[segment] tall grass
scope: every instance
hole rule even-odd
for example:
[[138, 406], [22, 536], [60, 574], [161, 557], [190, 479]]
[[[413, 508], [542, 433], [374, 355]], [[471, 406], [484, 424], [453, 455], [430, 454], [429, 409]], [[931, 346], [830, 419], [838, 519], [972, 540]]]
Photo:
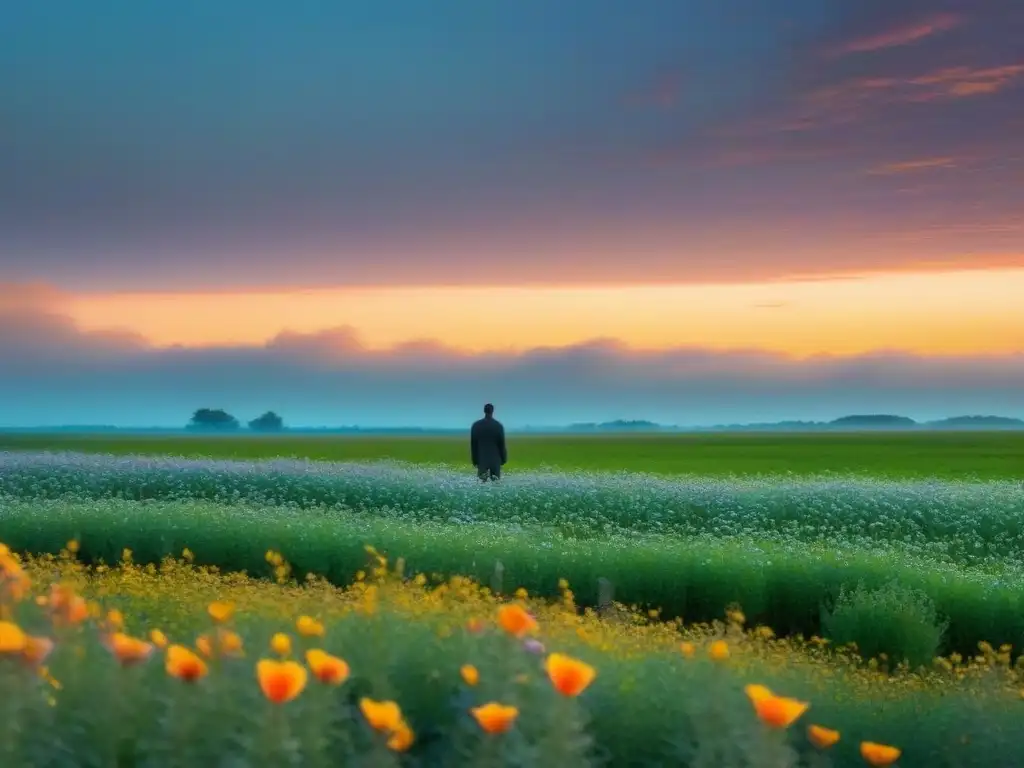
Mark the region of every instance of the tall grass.
[[[581, 605], [594, 607], [600, 601], [599, 578], [610, 580], [616, 601], [661, 609], [664, 616], [702, 622], [720, 616], [724, 605], [739, 602], [751, 619], [783, 633], [820, 634], [822, 610], [839, 600], [843, 587], [880, 588], [894, 579], [925, 594], [934, 604], [939, 620], [949, 622], [941, 649], [973, 654], [979, 641], [1020, 646], [1024, 637], [1024, 581], [1019, 567], [1009, 566], [998, 576], [984, 570], [934, 562], [926, 558], [847, 545], [837, 548], [791, 540], [757, 540], [741, 536], [680, 538], [650, 535], [568, 538], [557, 529], [526, 526], [512, 530], [494, 523], [438, 523], [377, 514], [294, 509], [289, 507], [185, 501], [134, 502], [118, 500], [77, 501], [73, 500], [6, 501], [0, 510], [0, 538], [22, 552], [57, 552], [70, 537], [81, 540], [80, 556], [88, 562], [116, 562], [125, 547], [132, 549], [138, 562], [155, 562], [189, 547], [198, 562], [233, 571], [268, 574], [264, 554], [268, 548], [289, 552], [296, 571], [321, 574], [336, 584], [348, 584], [365, 560], [364, 545], [369, 543], [423, 573], [464, 574], [493, 585], [497, 563], [505, 593], [521, 586], [538, 595], [557, 596], [559, 578], [570, 579]], [[894, 657], [910, 653], [906, 647], [885, 645], [888, 628], [873, 621], [863, 621], [854, 639], [870, 647], [877, 637]]]

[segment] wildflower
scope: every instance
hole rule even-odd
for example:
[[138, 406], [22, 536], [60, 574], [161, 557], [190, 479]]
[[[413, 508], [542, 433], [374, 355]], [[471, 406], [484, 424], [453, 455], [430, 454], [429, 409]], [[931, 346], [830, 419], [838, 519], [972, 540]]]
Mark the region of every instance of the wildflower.
[[841, 739], [839, 731], [813, 724], [808, 727], [807, 732], [809, 741], [816, 747], [823, 750], [832, 746]]
[[339, 685], [347, 679], [350, 673], [349, 665], [343, 660], [320, 649], [311, 649], [306, 652], [306, 660], [315, 677], [325, 684]]
[[520, 587], [515, 591], [514, 596], [518, 599], [522, 600], [526, 600], [528, 596], [527, 589]]
[[168, 674], [187, 682], [193, 682], [205, 676], [208, 670], [205, 661], [188, 648], [175, 644], [167, 648], [165, 667]]
[[89, 617], [89, 606], [86, 600], [80, 596], [75, 594], [72, 588], [64, 585], [52, 585], [48, 603], [52, 613], [55, 623], [73, 625], [81, 623]]
[[154, 647], [151, 643], [128, 635], [122, 632], [115, 632], [107, 637], [105, 643], [109, 649], [122, 665], [127, 666], [144, 661], [151, 655]]
[[230, 620], [234, 613], [234, 607], [232, 603], [221, 601], [216, 601], [209, 604], [207, 609], [209, 614], [216, 623], [224, 623]]
[[753, 705], [758, 718], [767, 725], [777, 728], [787, 728], [794, 722], [809, 708], [809, 704], [790, 698], [777, 696], [764, 686], [758, 685], [747, 685], [745, 690]]
[[397, 703], [393, 701], [377, 701], [364, 697], [359, 702], [360, 710], [367, 721], [375, 730], [391, 732], [396, 731], [403, 720], [401, 711]]
[[325, 634], [325, 629], [322, 623], [309, 616], [304, 615], [299, 617], [296, 623], [296, 628], [299, 634], [303, 636], [310, 637], [314, 636], [321, 637]]
[[460, 674], [465, 683], [470, 686], [476, 686], [479, 681], [479, 673], [476, 667], [467, 663], [460, 668]]
[[287, 656], [291, 651], [291, 641], [288, 635], [284, 633], [278, 632], [273, 635], [270, 642], [271, 651], [281, 656]]
[[403, 719], [392, 733], [387, 742], [388, 748], [398, 752], [405, 752], [414, 742], [414, 733]]
[[111, 609], [106, 616], [106, 621], [109, 628], [116, 631], [122, 630], [124, 626], [124, 618], [122, 612], [116, 609]]
[[482, 706], [472, 708], [470, 712], [480, 726], [485, 732], [493, 734], [507, 732], [513, 725], [519, 713], [516, 707], [503, 705], [496, 702], [491, 702]]
[[165, 648], [168, 644], [168, 639], [162, 631], [158, 629], [152, 629], [149, 634], [150, 641], [158, 648]]
[[876, 766], [889, 766], [896, 762], [899, 758], [901, 754], [901, 750], [895, 747], [880, 744], [872, 742], [865, 741], [860, 744], [860, 754], [869, 765]]
[[531, 653], [537, 654], [539, 655], [544, 653], [546, 649], [543, 643], [533, 638], [528, 638], [523, 644], [525, 650]]
[[212, 658], [215, 654], [213, 643], [208, 635], [203, 634], [196, 638], [196, 647], [202, 654], [208, 658]]
[[26, 635], [19, 626], [9, 621], [0, 621], [0, 653], [22, 653], [27, 645], [28, 639]]
[[466, 629], [470, 632], [475, 634], [483, 632], [486, 626], [486, 624], [484, 620], [477, 617], [472, 617], [466, 623]]
[[729, 647], [727, 642], [723, 640], [715, 640], [709, 647], [709, 655], [712, 660], [718, 662], [724, 661], [728, 659], [730, 655]]
[[545, 665], [549, 677], [556, 690], [564, 696], [573, 697], [577, 696], [587, 688], [596, 676], [596, 670], [584, 662], [559, 653], [553, 653], [547, 657]]
[[517, 604], [508, 604], [500, 607], [498, 611], [498, 622], [505, 631], [517, 637], [522, 637], [538, 628], [537, 622], [523, 607]]
[[54, 647], [54, 643], [50, 638], [42, 637], [26, 636], [26, 642], [22, 652], [22, 656], [27, 663], [34, 665], [42, 664], [52, 651]]
[[695, 645], [691, 642], [685, 641], [680, 643], [680, 651], [684, 658], [692, 658], [695, 653]]
[[262, 659], [257, 664], [257, 677], [261, 688], [267, 699], [276, 704], [284, 703], [295, 699], [305, 688], [308, 678], [307, 670], [295, 661], [281, 661]]
[[222, 654], [232, 656], [239, 656], [243, 655], [243, 642], [241, 636], [233, 631], [219, 628], [217, 634], [219, 650]]

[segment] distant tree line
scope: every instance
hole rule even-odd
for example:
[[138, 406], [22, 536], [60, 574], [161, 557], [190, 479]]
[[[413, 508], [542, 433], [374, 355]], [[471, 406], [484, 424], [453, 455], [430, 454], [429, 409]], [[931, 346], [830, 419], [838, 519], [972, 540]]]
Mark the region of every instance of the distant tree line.
[[[188, 429], [207, 431], [235, 431], [240, 429], [241, 425], [238, 419], [222, 409], [201, 408], [196, 410], [187, 426]], [[260, 432], [276, 432], [284, 429], [283, 419], [273, 411], [269, 411], [248, 422], [247, 425], [250, 430]]]

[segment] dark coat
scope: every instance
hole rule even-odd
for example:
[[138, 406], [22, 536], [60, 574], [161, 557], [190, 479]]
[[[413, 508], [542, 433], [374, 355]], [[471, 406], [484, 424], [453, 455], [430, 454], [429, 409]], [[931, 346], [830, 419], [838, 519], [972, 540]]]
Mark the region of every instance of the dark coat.
[[507, 454], [504, 429], [502, 424], [492, 417], [484, 417], [473, 424], [471, 430], [471, 453], [473, 465], [481, 469], [490, 469], [499, 468], [507, 462]]

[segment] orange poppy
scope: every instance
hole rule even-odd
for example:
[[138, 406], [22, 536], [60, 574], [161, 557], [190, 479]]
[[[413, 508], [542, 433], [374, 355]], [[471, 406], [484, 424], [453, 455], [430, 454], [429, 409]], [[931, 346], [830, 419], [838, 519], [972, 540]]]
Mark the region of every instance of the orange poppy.
[[191, 650], [181, 645], [176, 644], [168, 646], [166, 655], [165, 668], [168, 674], [187, 682], [194, 682], [207, 675], [208, 669], [206, 662]]
[[517, 604], [507, 604], [500, 607], [498, 611], [498, 623], [507, 632], [517, 637], [522, 637], [538, 628], [536, 620], [521, 606]]
[[596, 670], [587, 663], [559, 653], [551, 653], [545, 663], [546, 671], [555, 689], [564, 696], [573, 697], [577, 696], [589, 686], [596, 676]]
[[901, 755], [901, 750], [895, 747], [866, 741], [861, 743], [860, 748], [861, 755], [867, 763], [873, 766], [887, 766], [891, 765], [897, 761]]
[[807, 733], [809, 741], [816, 747], [823, 750], [829, 748], [839, 741], [840, 737], [839, 731], [813, 724], [808, 726]]
[[323, 683], [333, 685], [338, 685], [344, 682], [349, 676], [350, 672], [349, 665], [343, 660], [320, 649], [311, 649], [306, 652], [306, 660], [315, 677]]
[[307, 670], [295, 661], [281, 661], [262, 659], [257, 664], [257, 676], [261, 689], [268, 700], [277, 704], [288, 702], [296, 698], [305, 688], [308, 678]]
[[507, 732], [513, 725], [519, 713], [516, 707], [503, 705], [496, 702], [491, 702], [482, 706], [473, 708], [469, 710], [480, 726], [485, 732], [494, 734]]

